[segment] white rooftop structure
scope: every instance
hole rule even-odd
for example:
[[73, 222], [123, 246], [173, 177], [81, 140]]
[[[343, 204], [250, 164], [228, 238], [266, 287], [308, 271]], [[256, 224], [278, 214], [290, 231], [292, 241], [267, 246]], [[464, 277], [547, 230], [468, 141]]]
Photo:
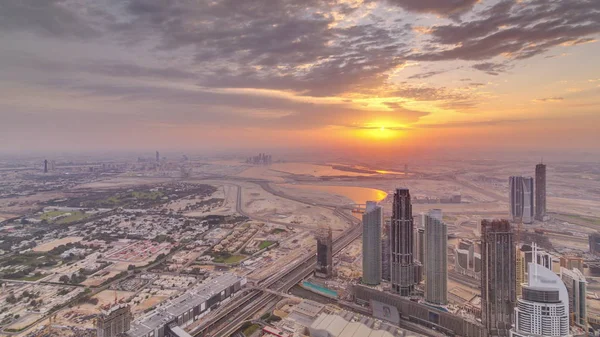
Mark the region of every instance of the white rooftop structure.
[[[549, 269], [532, 261], [529, 265], [528, 282], [523, 287], [523, 291], [522, 298], [518, 300], [518, 304], [515, 310], [515, 323], [514, 327], [510, 332], [511, 337], [536, 337], [540, 336], [551, 337], [569, 337], [569, 296], [565, 285], [559, 276]], [[534, 256], [537, 256], [537, 247], [533, 245]]]

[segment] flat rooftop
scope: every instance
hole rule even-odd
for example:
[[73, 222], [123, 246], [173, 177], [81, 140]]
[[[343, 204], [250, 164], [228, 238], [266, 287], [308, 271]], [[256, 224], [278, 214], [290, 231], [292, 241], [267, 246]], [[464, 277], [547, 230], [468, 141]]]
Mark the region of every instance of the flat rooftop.
[[242, 280], [242, 278], [232, 274], [225, 274], [212, 279], [206, 280], [201, 284], [191, 289], [180, 296], [172, 300], [167, 302], [162, 306], [156, 309], [138, 322], [134, 322], [131, 328], [127, 333], [131, 336], [142, 336], [162, 326], [195, 307], [200, 305], [205, 302], [213, 296], [223, 291], [233, 285], [237, 282]]

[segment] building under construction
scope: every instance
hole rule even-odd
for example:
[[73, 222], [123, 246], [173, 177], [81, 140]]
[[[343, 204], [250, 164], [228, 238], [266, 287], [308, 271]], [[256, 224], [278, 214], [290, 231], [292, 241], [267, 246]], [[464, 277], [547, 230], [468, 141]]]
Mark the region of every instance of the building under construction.
[[97, 317], [96, 322], [97, 337], [113, 337], [120, 336], [131, 329], [132, 314], [129, 304], [115, 304], [106, 310], [102, 310], [101, 314]]
[[330, 227], [321, 227], [316, 231], [317, 249], [317, 262], [315, 270], [315, 276], [323, 278], [330, 278], [333, 274], [333, 248], [332, 231]]

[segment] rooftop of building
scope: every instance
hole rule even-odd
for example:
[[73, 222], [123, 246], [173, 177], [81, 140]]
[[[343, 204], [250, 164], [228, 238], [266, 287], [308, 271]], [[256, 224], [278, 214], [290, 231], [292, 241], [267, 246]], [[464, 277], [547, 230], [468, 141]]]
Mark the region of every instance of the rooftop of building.
[[213, 279], [208, 280], [178, 297], [168, 302], [164, 305], [158, 308], [138, 322], [135, 322], [128, 333], [131, 336], [142, 336], [170, 322], [179, 316], [193, 308], [200, 305], [205, 302], [213, 296], [223, 291], [243, 278], [232, 274], [224, 274]]
[[384, 323], [379, 324], [375, 319], [369, 317], [357, 316], [353, 313], [342, 311], [338, 314], [333, 314], [321, 313], [318, 318], [314, 321], [310, 327], [311, 329], [327, 331], [328, 335], [334, 337], [340, 336], [347, 337], [388, 337], [401, 336], [408, 337], [417, 335], [409, 333], [398, 328]]

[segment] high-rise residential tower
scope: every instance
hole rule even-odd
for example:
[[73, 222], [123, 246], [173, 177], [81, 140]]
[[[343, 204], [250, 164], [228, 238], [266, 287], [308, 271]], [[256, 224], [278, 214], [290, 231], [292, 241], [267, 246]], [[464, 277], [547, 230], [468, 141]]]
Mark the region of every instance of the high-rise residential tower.
[[543, 221], [546, 214], [546, 165], [542, 163], [536, 165], [535, 174], [535, 219], [539, 221]]
[[511, 176], [509, 179], [509, 186], [510, 190], [509, 201], [510, 214], [513, 222], [521, 222], [529, 224], [533, 222], [534, 194], [533, 178], [529, 177]]
[[578, 268], [570, 269], [561, 267], [560, 277], [565, 285], [569, 296], [569, 307], [570, 321], [571, 325], [575, 325], [580, 327], [587, 331], [587, 305], [586, 294], [587, 284], [586, 279], [582, 272]]
[[381, 241], [382, 253], [382, 259], [381, 257], [382, 265], [382, 280], [389, 281], [391, 280], [390, 261], [391, 250], [390, 249], [390, 222], [389, 220], [384, 223], [382, 230], [383, 234]]
[[482, 275], [481, 279], [482, 319], [487, 336], [508, 336], [513, 322], [514, 307], [516, 300], [516, 247], [513, 240], [514, 235], [510, 223], [506, 220], [482, 220], [481, 224], [482, 240]]
[[381, 282], [382, 272], [382, 264], [381, 233], [383, 221], [383, 210], [381, 206], [378, 206], [376, 202], [372, 201], [367, 201], [366, 206], [366, 211], [363, 215], [363, 270], [362, 283], [369, 285], [377, 285]]
[[333, 253], [333, 247], [332, 232], [331, 227], [322, 227], [317, 230], [316, 236], [317, 244], [317, 262], [315, 272], [315, 276], [323, 278], [330, 278], [333, 274], [333, 261], [332, 257]]
[[425, 229], [423, 228], [416, 228], [414, 231], [414, 248], [415, 260], [419, 262], [424, 265], [425, 263]]
[[528, 282], [523, 286], [523, 296], [518, 300], [518, 304], [515, 310], [515, 323], [514, 327], [510, 332], [510, 337], [530, 337], [534, 336], [555, 337], [569, 337], [569, 302], [567, 290], [560, 277], [551, 270], [532, 261], [529, 265]]
[[413, 237], [414, 225], [413, 221], [411, 200], [409, 190], [405, 188], [397, 188], [393, 198], [393, 204], [392, 217], [390, 229], [390, 266], [392, 291], [403, 296], [409, 296], [413, 294], [416, 282], [415, 274], [416, 270], [413, 253]]
[[447, 305], [447, 226], [437, 217], [433, 214], [425, 214], [425, 243], [426, 247], [425, 254], [425, 271], [426, 277], [425, 300], [429, 303], [437, 305]]

